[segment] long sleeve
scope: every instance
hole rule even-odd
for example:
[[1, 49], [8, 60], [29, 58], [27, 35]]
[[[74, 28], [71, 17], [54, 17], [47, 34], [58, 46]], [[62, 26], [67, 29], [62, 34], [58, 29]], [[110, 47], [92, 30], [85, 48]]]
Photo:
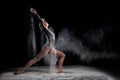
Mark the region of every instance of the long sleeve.
[[35, 18], [35, 20], [36, 18], [39, 23], [39, 27], [42, 32], [44, 29], [44, 27], [42, 23], [42, 19], [39, 15], [38, 13], [32, 13], [32, 14]]
[[42, 22], [42, 18], [40, 17], [38, 13], [33, 13], [33, 14], [38, 21], [41, 22]]
[[35, 17], [39, 22], [39, 26], [40, 30], [45, 36], [48, 41], [48, 36], [47, 33], [48, 35], [48, 30], [43, 26], [42, 19], [39, 15], [40, 14], [34, 13], [33, 14]]
[[35, 18], [39, 21], [39, 24], [40, 30], [46, 34], [48, 31], [43, 25], [42, 20], [42, 18], [38, 15], [40, 14], [34, 13]]

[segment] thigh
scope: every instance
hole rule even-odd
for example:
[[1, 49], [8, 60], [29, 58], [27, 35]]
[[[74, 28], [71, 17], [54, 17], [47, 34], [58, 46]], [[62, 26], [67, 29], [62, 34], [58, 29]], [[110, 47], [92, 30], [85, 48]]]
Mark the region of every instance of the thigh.
[[66, 55], [62, 52], [58, 50], [55, 50], [57, 58], [58, 57], [62, 57]]
[[49, 50], [50, 50], [49, 46], [44, 46], [40, 52], [36, 57], [37, 58], [44, 55], [48, 54]]

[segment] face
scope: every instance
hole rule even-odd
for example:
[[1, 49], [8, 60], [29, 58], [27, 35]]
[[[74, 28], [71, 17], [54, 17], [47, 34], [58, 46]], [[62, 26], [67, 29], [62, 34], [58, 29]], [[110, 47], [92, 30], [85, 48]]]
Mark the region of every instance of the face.
[[43, 22], [43, 26], [48, 29], [49, 24], [44, 20], [46, 19], [42, 19]]

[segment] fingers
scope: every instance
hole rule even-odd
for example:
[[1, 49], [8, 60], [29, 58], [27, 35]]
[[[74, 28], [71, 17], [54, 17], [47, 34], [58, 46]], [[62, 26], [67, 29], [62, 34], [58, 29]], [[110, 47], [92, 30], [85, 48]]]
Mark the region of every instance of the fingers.
[[33, 12], [32, 8], [30, 8], [30, 11]]
[[33, 8], [30, 8], [30, 11], [35, 13], [37, 11]]

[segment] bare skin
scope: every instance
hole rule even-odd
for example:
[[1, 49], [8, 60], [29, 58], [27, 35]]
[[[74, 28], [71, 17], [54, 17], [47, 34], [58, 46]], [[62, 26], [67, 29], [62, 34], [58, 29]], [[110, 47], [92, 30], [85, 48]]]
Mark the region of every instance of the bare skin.
[[[22, 73], [31, 66], [42, 59], [44, 56], [48, 54], [50, 50], [49, 46], [45, 45], [47, 46], [44, 46], [38, 55], [34, 58], [29, 61], [28, 62], [25, 66], [17, 70], [14, 74], [17, 75]], [[62, 68], [63, 63], [65, 58], [65, 54], [62, 52], [58, 50], [54, 50], [56, 51], [51, 51], [56, 54], [56, 56], [60, 58], [58, 62], [58, 69], [57, 73], [63, 73]], [[43, 19], [42, 18], [43, 24], [43, 25], [47, 30], [49, 25], [44, 19]], [[37, 13], [35, 9], [31, 8], [30, 11], [34, 13]]]
[[[29, 61], [28, 62], [26, 65], [15, 72], [16, 75], [19, 74], [23, 73], [24, 71], [34, 64], [39, 61], [46, 55], [47, 55], [50, 50], [48, 46], [45, 46], [37, 56]], [[58, 50], [54, 51], [56, 52], [56, 56], [59, 57], [60, 57], [58, 64], [58, 69], [57, 73], [63, 73], [62, 69], [63, 61], [64, 63], [65, 54], [62, 52]]]

